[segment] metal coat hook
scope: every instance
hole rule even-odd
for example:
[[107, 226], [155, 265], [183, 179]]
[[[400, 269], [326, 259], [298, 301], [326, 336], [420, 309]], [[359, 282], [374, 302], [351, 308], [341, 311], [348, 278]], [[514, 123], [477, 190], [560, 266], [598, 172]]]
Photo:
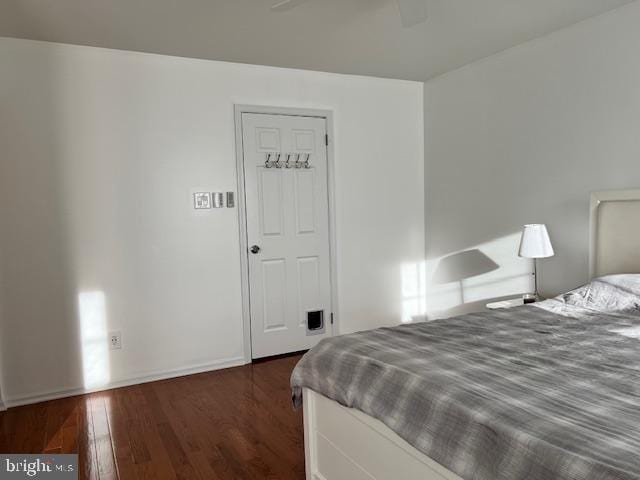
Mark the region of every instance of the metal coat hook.
[[291, 153], [287, 153], [287, 158], [285, 163], [285, 167], [288, 169], [291, 168], [290, 161], [290, 159], [293, 154]]
[[301, 154], [299, 153], [297, 153], [296, 156], [296, 160], [294, 164], [295, 169], [296, 168], [300, 168], [301, 167], [300, 158]]
[[304, 162], [304, 168], [308, 169], [309, 167], [310, 169], [310, 155], [308, 152], [306, 155], [306, 160]]
[[271, 168], [270, 161], [270, 160], [272, 153], [268, 152], [266, 153], [265, 168]]
[[277, 154], [276, 152], [276, 156], [275, 167], [277, 168], [281, 168], [282, 166], [280, 162], [280, 159], [282, 154], [279, 151]]

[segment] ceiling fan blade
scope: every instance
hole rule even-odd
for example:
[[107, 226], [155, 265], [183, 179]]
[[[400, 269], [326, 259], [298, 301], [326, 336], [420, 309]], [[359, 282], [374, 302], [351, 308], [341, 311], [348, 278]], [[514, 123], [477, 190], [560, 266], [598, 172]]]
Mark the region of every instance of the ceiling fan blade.
[[427, 20], [427, 0], [396, 0], [400, 13], [403, 27], [411, 27], [423, 23]]
[[271, 6], [271, 10], [278, 12], [289, 10], [294, 8], [301, 4], [305, 3], [310, 0], [281, 0]]

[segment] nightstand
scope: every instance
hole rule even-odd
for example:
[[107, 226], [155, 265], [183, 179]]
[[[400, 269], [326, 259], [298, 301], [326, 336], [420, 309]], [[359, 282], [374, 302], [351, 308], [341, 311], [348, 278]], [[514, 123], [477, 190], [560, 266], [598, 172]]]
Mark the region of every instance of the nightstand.
[[524, 303], [522, 296], [517, 298], [509, 299], [501, 301], [494, 302], [486, 304], [486, 308], [491, 310], [498, 309], [503, 309], [510, 308], [523, 305]]

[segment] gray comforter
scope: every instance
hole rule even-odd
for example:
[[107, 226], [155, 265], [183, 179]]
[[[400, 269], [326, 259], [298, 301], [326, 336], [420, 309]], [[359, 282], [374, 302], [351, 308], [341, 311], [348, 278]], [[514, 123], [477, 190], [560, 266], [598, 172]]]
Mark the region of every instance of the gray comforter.
[[380, 420], [416, 448], [465, 479], [506, 479], [623, 479], [640, 478], [640, 317], [621, 314], [607, 314], [565, 303], [561, 298], [531, 306], [467, 315], [444, 320], [379, 329], [326, 339], [302, 358], [292, 374], [294, 404], [300, 405], [302, 387], [308, 387], [346, 406], [358, 409]]

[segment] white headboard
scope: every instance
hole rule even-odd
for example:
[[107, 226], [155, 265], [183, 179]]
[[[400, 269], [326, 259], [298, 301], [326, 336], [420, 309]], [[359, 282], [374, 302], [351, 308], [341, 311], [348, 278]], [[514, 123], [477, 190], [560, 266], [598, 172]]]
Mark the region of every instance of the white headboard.
[[630, 190], [606, 191], [592, 193], [590, 207], [590, 278], [617, 273], [640, 273], [640, 190]]

